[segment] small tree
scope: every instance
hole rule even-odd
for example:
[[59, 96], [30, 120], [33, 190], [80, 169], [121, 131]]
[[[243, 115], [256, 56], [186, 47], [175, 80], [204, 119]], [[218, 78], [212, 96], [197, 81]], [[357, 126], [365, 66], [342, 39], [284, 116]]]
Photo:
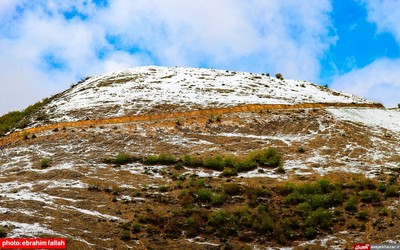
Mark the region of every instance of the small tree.
[[275, 76], [277, 79], [284, 80], [283, 75], [280, 73], [276, 73]]

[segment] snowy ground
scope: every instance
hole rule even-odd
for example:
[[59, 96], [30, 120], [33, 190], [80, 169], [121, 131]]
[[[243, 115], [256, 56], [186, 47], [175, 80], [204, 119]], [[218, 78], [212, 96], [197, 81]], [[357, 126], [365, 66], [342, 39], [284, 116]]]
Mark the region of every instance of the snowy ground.
[[375, 128], [384, 128], [396, 132], [400, 132], [400, 111], [396, 110], [379, 109], [363, 108], [342, 108], [338, 109], [330, 108], [326, 110], [335, 116], [336, 119], [344, 120], [359, 123]]
[[295, 80], [281, 80], [271, 77], [249, 73], [217, 70], [210, 69], [157, 67], [153, 66], [128, 69], [88, 79], [65, 92], [45, 107], [54, 122], [80, 120], [94, 116], [96, 107], [102, 109], [102, 118], [137, 114], [147, 112], [158, 105], [170, 104], [192, 109], [216, 107], [223, 107], [247, 104], [272, 104], [323, 103], [371, 103], [367, 100], [351, 95], [333, 91], [308, 82]]

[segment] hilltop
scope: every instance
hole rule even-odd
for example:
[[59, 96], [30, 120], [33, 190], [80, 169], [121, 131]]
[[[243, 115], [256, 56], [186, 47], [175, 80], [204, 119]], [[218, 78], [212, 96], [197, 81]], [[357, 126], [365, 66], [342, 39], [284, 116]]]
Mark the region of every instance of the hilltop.
[[0, 216], [3, 233], [10, 237], [33, 237], [44, 236], [67, 237], [69, 246], [78, 249], [108, 249], [179, 248], [205, 249], [297, 246], [348, 247], [354, 242], [383, 242], [394, 239], [400, 234], [397, 230], [400, 221], [396, 212], [400, 207], [395, 201], [398, 196], [398, 179], [400, 156], [400, 111], [386, 109], [380, 104], [304, 81], [279, 79], [267, 75], [209, 69], [155, 67], [151, 66], [128, 69], [96, 77], [87, 77], [67, 90], [48, 99], [28, 114], [24, 127], [13, 131], [0, 139], [0, 161], [2, 202]]

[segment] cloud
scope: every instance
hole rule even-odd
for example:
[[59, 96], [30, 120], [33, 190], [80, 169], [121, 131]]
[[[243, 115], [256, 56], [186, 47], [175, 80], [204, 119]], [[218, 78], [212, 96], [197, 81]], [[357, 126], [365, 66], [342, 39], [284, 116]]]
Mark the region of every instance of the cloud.
[[400, 59], [380, 59], [363, 68], [354, 70], [341, 76], [335, 78], [331, 85], [332, 88], [351, 93], [382, 103], [388, 107], [395, 107], [400, 101]]
[[168, 66], [212, 67], [216, 68], [274, 73], [281, 72], [285, 77], [318, 81], [319, 69], [319, 60], [335, 39], [331, 34], [331, 21], [329, 16], [331, 5], [329, 0], [309, 0], [306, 4], [297, 1], [261, 0], [240, 1], [236, 0], [212, 0], [196, 1], [174, 0], [167, 1], [155, 0], [138, 0], [134, 1], [120, 0], [109, 1], [71, 0], [59, 1], [1, 0], [0, 8], [0, 87], [7, 91], [0, 91], [0, 114], [13, 109], [20, 109], [50, 94], [67, 88], [71, 83], [84, 76], [104, 73], [123, 68], [153, 64]]
[[[372, 63], [362, 68], [356, 68], [345, 74], [336, 76], [331, 85], [332, 88], [355, 94], [377, 102], [383, 103], [386, 107], [395, 107], [400, 101], [400, 59], [376, 58]], [[400, 26], [398, 20], [400, 13], [400, 1], [394, 0], [357, 0], [366, 8], [368, 21], [375, 24], [377, 29], [377, 34], [386, 32], [392, 34], [400, 46]]]
[[369, 21], [375, 23], [377, 27], [378, 32], [382, 33], [383, 32], [387, 32], [391, 33], [395, 37], [398, 42], [400, 42], [400, 26], [399, 22], [400, 12], [400, 1], [396, 0], [360, 0], [361, 3], [365, 4], [367, 11]]

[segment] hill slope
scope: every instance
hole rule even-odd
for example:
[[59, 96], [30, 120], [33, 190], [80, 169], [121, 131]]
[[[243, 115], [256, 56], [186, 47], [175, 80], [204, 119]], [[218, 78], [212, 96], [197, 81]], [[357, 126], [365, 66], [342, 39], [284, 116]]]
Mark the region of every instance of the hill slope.
[[[382, 106], [357, 97], [337, 92], [302, 81], [284, 80], [248, 73], [201, 69], [142, 67], [90, 78], [53, 97], [31, 119], [29, 127], [0, 138], [1, 203], [0, 208], [0, 224], [8, 237], [67, 237], [70, 249], [152, 249], [172, 248], [211, 249], [251, 247], [258, 248], [290, 246], [318, 246], [327, 248], [351, 246], [355, 242], [383, 242], [398, 238], [400, 221], [395, 212], [399, 209], [397, 184], [400, 155], [400, 111], [386, 110]], [[256, 157], [258, 153], [269, 147], [276, 148], [282, 158], [279, 164], [267, 165]], [[355, 210], [348, 209], [349, 201], [355, 201]], [[361, 219], [359, 212], [366, 210], [369, 216]], [[364, 197], [364, 193], [376, 197], [371, 200]], [[310, 210], [302, 210], [306, 203], [310, 205]], [[312, 194], [306, 192], [307, 188], [315, 188]]]

